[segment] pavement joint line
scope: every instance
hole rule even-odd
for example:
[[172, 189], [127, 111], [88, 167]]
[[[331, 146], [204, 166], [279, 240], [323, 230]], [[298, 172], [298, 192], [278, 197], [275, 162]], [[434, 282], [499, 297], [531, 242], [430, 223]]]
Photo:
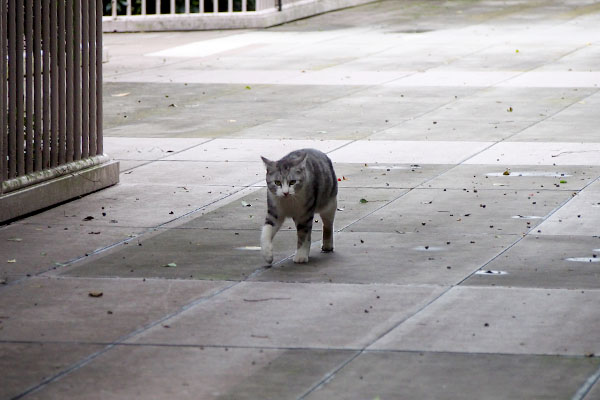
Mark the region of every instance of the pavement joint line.
[[122, 158], [117, 158], [113, 160], [118, 161], [147, 161], [147, 162], [119, 171], [119, 175], [131, 171], [140, 167], [145, 166], [154, 162], [161, 161], [169, 161], [163, 159], [176, 154], [187, 151], [215, 140], [215, 138], [207, 138], [207, 140], [184, 149], [164, 155], [156, 160], [141, 160]]
[[199, 304], [203, 303], [236, 286], [244, 281], [238, 281], [220, 289], [207, 296], [203, 296], [189, 303], [185, 304], [178, 309], [140, 328], [121, 337], [107, 345], [103, 348], [85, 357], [59, 372], [45, 379], [14, 397], [10, 400], [16, 400], [40, 390], [49, 384], [59, 380], [65, 376], [73, 372], [78, 370], [91, 362], [103, 354], [115, 347], [120, 343], [140, 334], [160, 324], [169, 319], [178, 315]]
[[[535, 230], [544, 222], [548, 220], [551, 216], [557, 212], [573, 199], [576, 196], [570, 196], [546, 215], [538, 224], [528, 230], [526, 234], [522, 235], [515, 241], [485, 263], [480, 267], [475, 270], [466, 277], [456, 284], [456, 286], [460, 286], [467, 280], [473, 276], [476, 272], [486, 267], [490, 263], [511, 249], [516, 245], [521, 242], [524, 238], [528, 236]], [[585, 185], [582, 189], [578, 190], [572, 192], [580, 192], [593, 183], [600, 180], [600, 177], [598, 177], [593, 180]]]
[[584, 400], [590, 392], [591, 390], [598, 381], [600, 381], [600, 368], [598, 368], [584, 383], [573, 396], [570, 400]]
[[93, 251], [56, 265], [50, 266], [40, 272], [19, 278], [13, 281], [8, 282], [0, 286], [0, 292], [5, 289], [11, 286], [16, 285], [30, 278], [41, 276], [51, 271], [70, 266], [86, 258], [97, 255], [138, 238], [157, 230], [168, 224], [186, 217], [203, 209], [237, 194], [249, 187], [244, 187], [244, 188], [226, 195], [218, 199], [208, 203], [196, 209], [170, 220], [153, 227], [147, 228], [134, 236], [130, 237], [100, 248]]
[[303, 400], [312, 393], [328, 383], [330, 381], [344, 368], [356, 358], [365, 353], [366, 349], [371, 346], [397, 328], [405, 322], [415, 316], [450, 291], [455, 286], [449, 286], [439, 294], [411, 314], [406, 316], [378, 336], [363, 347], [354, 355], [340, 364], [330, 372], [324, 375], [322, 379], [315, 384], [304, 393], [296, 399], [298, 400]]
[[[366, 349], [347, 347], [321, 347], [315, 346], [311, 347], [295, 346], [253, 346], [218, 344], [180, 344], [158, 343], [114, 343], [115, 347], [127, 347], [148, 348], [152, 347], [167, 348], [192, 348], [205, 349], [203, 348], [226, 349], [272, 350], [293, 351], [325, 351], [348, 352], [358, 352], [363, 350], [363, 354], [394, 353], [421, 354], [419, 353], [438, 354], [463, 355], [513, 356], [542, 357], [554, 358], [557, 357], [568, 359], [589, 359], [600, 360], [600, 356], [596, 355], [592, 356], [584, 355], [549, 353], [522, 353], [467, 351], [435, 350], [393, 349]], [[55, 341], [13, 340], [0, 340], [0, 344], [24, 344], [29, 345], [44, 344], [90, 346], [106, 346], [114, 344], [110, 342]], [[600, 369], [589, 377], [587, 381], [591, 381], [598, 374], [600, 375]], [[600, 376], [597, 377], [600, 381]]]

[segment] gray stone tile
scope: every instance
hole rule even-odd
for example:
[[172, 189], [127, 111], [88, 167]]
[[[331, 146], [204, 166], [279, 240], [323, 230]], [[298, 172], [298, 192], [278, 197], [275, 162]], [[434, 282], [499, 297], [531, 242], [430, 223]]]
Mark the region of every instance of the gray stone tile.
[[488, 399], [492, 400], [509, 399], [547, 399], [570, 398], [597, 367], [600, 362], [596, 359], [546, 356], [463, 354], [416, 352], [368, 352], [361, 355], [346, 366], [321, 388], [307, 396], [309, 400], [340, 398], [348, 399], [405, 398], [436, 399]]
[[600, 191], [600, 181], [597, 180], [573, 197], [568, 203], [541, 224], [539, 228], [543, 234], [556, 235], [575, 235], [598, 236], [600, 232], [598, 228], [598, 221], [600, 221], [600, 203], [599, 199]]
[[305, 392], [312, 384], [354, 353], [346, 351], [291, 350], [240, 348], [181, 347], [164, 346], [117, 346], [82, 368], [29, 397], [36, 399], [53, 399], [76, 398], [98, 399], [149, 398], [207, 399], [287, 399], [296, 398]]
[[58, 223], [52, 223], [52, 225], [30, 224], [31, 217], [24, 223], [17, 223], [2, 227], [0, 231], [0, 279], [5, 279], [9, 282], [20, 277], [37, 274], [60, 266], [69, 261], [84, 257], [95, 250], [100, 249], [126, 239], [140, 232], [140, 229], [116, 227], [94, 227], [86, 226], [85, 222], [73, 225], [65, 225]]
[[462, 284], [466, 285], [485, 286], [489, 285], [499, 286], [545, 288], [588, 289], [600, 289], [600, 237], [532, 235], [528, 235], [513, 247], [485, 266], [483, 271], [504, 271], [507, 275], [487, 274], [474, 275]]
[[511, 137], [534, 123], [528, 120], [518, 121], [502, 119], [494, 120], [484, 120], [479, 117], [466, 118], [461, 114], [464, 119], [450, 118], [439, 118], [434, 113], [415, 119], [401, 122], [394, 126], [370, 136], [369, 139], [376, 140], [401, 140], [462, 141], [498, 141]]
[[95, 231], [103, 229], [122, 228], [128, 228], [134, 231], [139, 231], [143, 228], [151, 228], [166, 223], [204, 206], [226, 198], [230, 195], [245, 188], [240, 186], [204, 185], [174, 182], [172, 184], [146, 183], [142, 184], [132, 183], [123, 183], [64, 204], [59, 207], [48, 210], [27, 219], [24, 223], [40, 225], [57, 225], [83, 229], [88, 228]]
[[2, 371], [2, 385], [0, 385], [0, 397], [4, 399], [12, 399], [29, 389], [60, 372], [81, 359], [101, 349], [101, 345], [63, 343], [5, 343], [0, 343], [0, 367]]
[[338, 178], [343, 180], [338, 182], [339, 187], [343, 190], [345, 188], [413, 188], [447, 171], [452, 167], [451, 165], [419, 164], [387, 164], [383, 163], [353, 164], [334, 163], [334, 167]]
[[438, 286], [349, 285], [263, 283], [259, 282], [243, 282], [207, 302], [198, 305], [168, 321], [170, 329], [159, 327], [153, 328], [131, 339], [131, 343], [162, 344], [180, 344], [266, 347], [317, 348], [324, 349], [337, 348], [352, 349], [361, 348], [371, 343], [399, 322], [411, 315], [440, 294], [445, 288]]
[[[3, 289], [0, 298], [0, 306], [4, 317], [0, 334], [0, 340], [20, 341], [101, 342], [111, 342], [150, 323], [192, 301], [212, 293], [227, 284], [214, 282], [151, 280], [78, 279], [32, 278], [17, 285], [11, 286]], [[92, 292], [103, 293], [100, 297], [90, 296]]]
[[[600, 167], [594, 166], [530, 166], [509, 165], [505, 166], [469, 165], [458, 165], [423, 185], [424, 188], [451, 189], [492, 189], [507, 190], [511, 189], [524, 190], [542, 190], [560, 190], [573, 191], [581, 189], [600, 176]], [[508, 175], [503, 174], [508, 171]]]
[[416, 189], [344, 230], [374, 232], [412, 232], [425, 234], [463, 232], [471, 234], [524, 234], [539, 223], [542, 219], [522, 219], [517, 216], [531, 216], [544, 217], [572, 196], [571, 192], [542, 190], [534, 192], [525, 190], [476, 190], [466, 188], [462, 190], [454, 189]]
[[[152, 278], [230, 280], [242, 280], [265, 265], [259, 250], [260, 235], [259, 231], [190, 229], [169, 229], [155, 231], [153, 235], [146, 235], [140, 239], [133, 239], [127, 244], [123, 244], [106, 252], [62, 272], [66, 276], [89, 277], [115, 277], [128, 278], [135, 277]], [[296, 244], [296, 236], [295, 232], [279, 232], [274, 241], [274, 263], [294, 253]], [[173, 262], [176, 267], [164, 267]]]
[[448, 285], [456, 284], [485, 264], [516, 240], [519, 236], [509, 235], [474, 235], [442, 233], [428, 235], [409, 233], [405, 234], [361, 232], [342, 232], [335, 235], [334, 240], [335, 252], [322, 254], [319, 250], [320, 244], [313, 246], [309, 263], [305, 265], [297, 265], [291, 261], [287, 261], [252, 278], [261, 281], [357, 283], [429, 284]]
[[[214, 211], [197, 218], [178, 227], [182, 229], [224, 229], [257, 230], [262, 228], [266, 214], [266, 187], [238, 200], [232, 202]], [[370, 188], [363, 190], [352, 188], [340, 187], [338, 193], [338, 209], [334, 223], [335, 229], [341, 229], [402, 195], [407, 190], [397, 189]], [[281, 228], [283, 231], [290, 230], [295, 231], [295, 226], [292, 220], [288, 219]], [[322, 224], [317, 213], [313, 227], [315, 231], [321, 230]], [[367, 197], [371, 200], [367, 203], [361, 203], [360, 199]]]
[[582, 356], [600, 352], [600, 340], [595, 333], [600, 322], [600, 312], [595, 305], [600, 299], [600, 290], [584, 290], [462, 287], [455, 287], [449, 291], [421, 312], [398, 327], [374, 344], [371, 348], [381, 350], [443, 351], [455, 352], [554, 355], [571, 355]]

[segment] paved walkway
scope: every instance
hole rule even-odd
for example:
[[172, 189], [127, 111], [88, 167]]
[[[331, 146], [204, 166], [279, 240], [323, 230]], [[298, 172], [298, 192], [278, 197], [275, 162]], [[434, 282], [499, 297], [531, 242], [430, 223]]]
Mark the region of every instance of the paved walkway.
[[[105, 34], [105, 128], [107, 153], [121, 161], [121, 184], [0, 228], [0, 398], [73, 399], [600, 399], [600, 133], [600, 4], [582, 0], [453, 1], [391, 0], [324, 15], [262, 31]], [[276, 264], [267, 270], [256, 250], [265, 209], [264, 170], [259, 155], [275, 158], [301, 147], [315, 147], [329, 154], [341, 179], [334, 254], [320, 254], [316, 241], [309, 265], [293, 265], [294, 231], [286, 226], [276, 240]]]

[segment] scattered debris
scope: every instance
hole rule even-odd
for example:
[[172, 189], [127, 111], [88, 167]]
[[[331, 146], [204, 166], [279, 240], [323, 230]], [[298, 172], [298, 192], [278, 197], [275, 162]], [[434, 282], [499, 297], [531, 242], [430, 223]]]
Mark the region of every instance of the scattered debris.
[[22, 238], [14, 237], [12, 238], [7, 239], [8, 241], [17, 242], [21, 242], [23, 239]]
[[91, 297], [98, 298], [103, 296], [103, 292], [101, 291], [92, 291], [88, 293], [89, 297]]
[[175, 267], [178, 265], [175, 263], [169, 263], [161, 266], [163, 267], [170, 268]]
[[369, 200], [364, 199], [366, 198], [361, 198], [360, 201], [360, 203], [364, 204], [369, 202], [367, 201]]
[[6, 263], [16, 263], [16, 259], [10, 259], [6, 261], [8, 262]]
[[94, 219], [94, 217], [92, 216], [87, 216], [82, 220], [85, 221], [89, 221]]
[[241, 205], [244, 207], [250, 207], [253, 206], [249, 203], [245, 201], [241, 201]]

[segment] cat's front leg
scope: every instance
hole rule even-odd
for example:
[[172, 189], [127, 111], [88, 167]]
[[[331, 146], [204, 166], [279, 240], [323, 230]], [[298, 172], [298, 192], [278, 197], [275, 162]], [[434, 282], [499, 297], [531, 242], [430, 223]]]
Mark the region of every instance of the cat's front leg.
[[294, 263], [307, 263], [309, 260], [309, 255], [311, 243], [312, 224], [314, 217], [312, 214], [300, 221], [295, 219], [296, 226], [297, 230], [297, 251], [293, 259]]
[[278, 231], [283, 223], [283, 219], [277, 219], [273, 218], [269, 215], [266, 220], [265, 224], [262, 229], [261, 236], [261, 252], [263, 257], [268, 264], [271, 265], [273, 261], [273, 247], [272, 242], [275, 235]]

